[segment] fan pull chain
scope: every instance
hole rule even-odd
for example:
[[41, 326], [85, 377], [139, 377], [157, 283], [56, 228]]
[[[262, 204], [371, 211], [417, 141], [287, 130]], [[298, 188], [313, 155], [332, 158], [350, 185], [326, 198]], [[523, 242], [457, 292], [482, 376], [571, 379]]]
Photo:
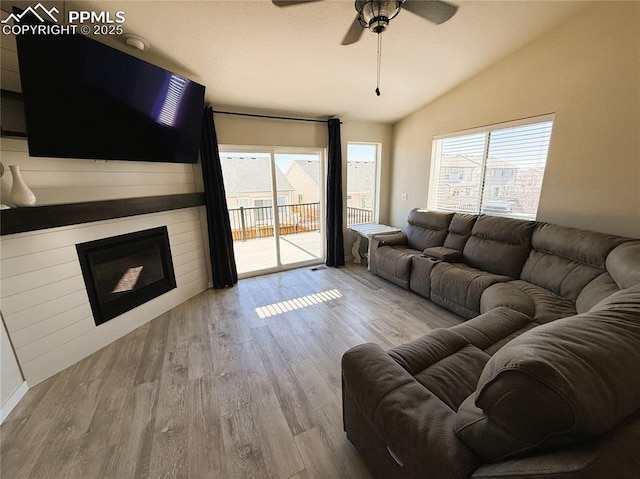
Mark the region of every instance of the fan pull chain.
[[382, 37], [381, 33], [378, 33], [378, 42], [377, 63], [377, 86], [375, 92], [377, 96], [381, 95], [379, 87], [380, 85], [380, 80], [381, 60], [382, 38]]

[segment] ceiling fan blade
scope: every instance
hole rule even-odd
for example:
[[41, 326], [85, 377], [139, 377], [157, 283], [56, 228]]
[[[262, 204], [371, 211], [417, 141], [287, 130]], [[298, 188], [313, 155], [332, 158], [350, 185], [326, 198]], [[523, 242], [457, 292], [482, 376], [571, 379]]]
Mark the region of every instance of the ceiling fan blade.
[[450, 19], [456, 12], [458, 7], [443, 1], [435, 0], [405, 0], [402, 4], [402, 8], [422, 17], [434, 23], [439, 24], [443, 23]]
[[281, 7], [285, 7], [300, 4], [315, 2], [321, 0], [272, 0], [272, 3], [276, 6]]
[[358, 19], [357, 15], [346, 34], [341, 43], [343, 45], [349, 45], [357, 42], [360, 38], [364, 30]]

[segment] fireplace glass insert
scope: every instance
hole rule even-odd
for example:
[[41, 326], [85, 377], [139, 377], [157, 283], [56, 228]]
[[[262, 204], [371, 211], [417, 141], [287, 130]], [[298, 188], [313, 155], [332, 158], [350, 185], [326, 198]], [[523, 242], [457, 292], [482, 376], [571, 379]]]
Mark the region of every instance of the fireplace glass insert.
[[99, 325], [175, 288], [176, 284], [172, 261], [167, 229], [165, 226], [79, 244], [76, 247], [95, 322]]

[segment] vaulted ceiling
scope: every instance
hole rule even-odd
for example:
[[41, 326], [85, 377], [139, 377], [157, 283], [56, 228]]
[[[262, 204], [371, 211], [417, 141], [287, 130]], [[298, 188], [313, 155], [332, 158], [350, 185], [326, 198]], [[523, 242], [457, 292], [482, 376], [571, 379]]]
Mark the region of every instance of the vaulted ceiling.
[[327, 0], [282, 8], [275, 6], [270, 0], [148, 1], [87, 0], [77, 2], [44, 2], [59, 4], [62, 10], [125, 11], [124, 31], [144, 37], [151, 45], [146, 52], [139, 54], [123, 46], [121, 38], [98, 38], [156, 64], [185, 75], [206, 85], [206, 100], [211, 104], [239, 109], [256, 109], [319, 116], [337, 115], [343, 118], [393, 123], [441, 95], [586, 8], [589, 2], [551, 1], [450, 1], [459, 7], [453, 18], [438, 26], [407, 11], [401, 11], [382, 35], [381, 96], [375, 96], [377, 35], [366, 30], [357, 44], [342, 46], [341, 41], [356, 15], [353, 0]]

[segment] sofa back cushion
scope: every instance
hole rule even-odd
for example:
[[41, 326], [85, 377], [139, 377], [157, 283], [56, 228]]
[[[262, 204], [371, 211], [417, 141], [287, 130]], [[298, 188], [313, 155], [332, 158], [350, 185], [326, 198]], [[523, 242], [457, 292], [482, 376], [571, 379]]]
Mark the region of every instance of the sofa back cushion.
[[471, 235], [473, 227], [477, 219], [477, 215], [459, 213], [455, 213], [450, 223], [447, 236], [444, 243], [444, 247], [455, 249], [461, 252], [463, 251], [467, 241]]
[[496, 274], [508, 276], [514, 278], [518, 278], [531, 247], [531, 237], [536, 222], [494, 216], [480, 215], [477, 219], [473, 227], [471, 236], [467, 241], [463, 251], [464, 262], [476, 268]]
[[476, 391], [463, 402], [458, 410], [455, 429], [458, 436], [485, 461], [496, 461], [518, 454], [544, 451], [576, 443], [606, 434], [640, 408], [640, 285], [613, 294], [588, 313], [565, 318], [531, 329], [508, 343], [489, 360], [480, 376]]
[[603, 273], [587, 284], [582, 290], [578, 296], [575, 303], [577, 312], [582, 313], [589, 311], [595, 305], [612, 294], [620, 290], [620, 289], [609, 273]]
[[640, 284], [640, 241], [628, 241], [618, 246], [607, 256], [606, 263], [606, 267], [610, 275], [621, 289], [628, 288], [635, 285]]
[[405, 229], [405, 233], [407, 237], [409, 246], [413, 249], [421, 251], [427, 248], [438, 246], [442, 246], [448, 233], [448, 228], [454, 214], [415, 208], [410, 213], [408, 217], [408, 224]]
[[585, 230], [544, 223], [538, 223], [533, 233], [532, 240], [532, 249], [521, 273], [521, 279], [542, 287], [568, 299], [575, 301], [580, 293], [587, 284], [606, 271], [605, 263], [608, 255], [614, 248], [628, 239], [624, 238]]
[[608, 255], [606, 259], [606, 264], [607, 272], [603, 273], [588, 283], [581, 291], [576, 300], [576, 308], [579, 313], [588, 311], [598, 303], [615, 292], [636, 285], [640, 284], [640, 241], [627, 241], [614, 248]]

